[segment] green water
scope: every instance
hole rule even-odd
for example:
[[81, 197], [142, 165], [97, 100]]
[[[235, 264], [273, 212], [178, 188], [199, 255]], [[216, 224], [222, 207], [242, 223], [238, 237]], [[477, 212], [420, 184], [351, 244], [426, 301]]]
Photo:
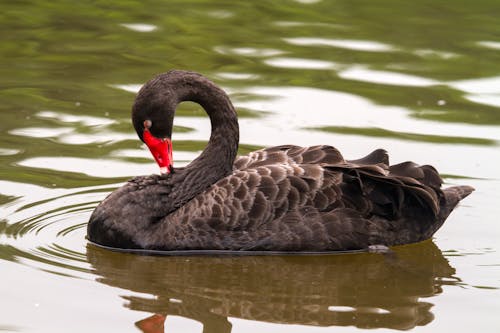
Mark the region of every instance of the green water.
[[[165, 332], [311, 332], [357, 332], [365, 329], [468, 332], [472, 329], [488, 332], [499, 331], [500, 289], [500, 177], [500, 4], [496, 1], [280, 1], [13, 1], [0, 4], [0, 221], [0, 331], [13, 332], [112, 332], [163, 331], [153, 324], [166, 316]], [[159, 172], [145, 148], [137, 139], [129, 118], [135, 91], [154, 75], [175, 68], [199, 71], [228, 91], [240, 117], [242, 154], [261, 147], [289, 143], [303, 145], [330, 143], [351, 160], [382, 146], [389, 151], [392, 163], [410, 160], [435, 165], [445, 176], [446, 185], [469, 184], [477, 190], [459, 206], [432, 241], [394, 249], [397, 256], [388, 258], [373, 253], [315, 257], [185, 258], [148, 257], [111, 253], [86, 245], [86, 222], [97, 203], [131, 176]], [[174, 136], [174, 158], [176, 166], [185, 165], [199, 154], [209, 137], [210, 127], [204, 112], [197, 105], [185, 103], [176, 114]]]

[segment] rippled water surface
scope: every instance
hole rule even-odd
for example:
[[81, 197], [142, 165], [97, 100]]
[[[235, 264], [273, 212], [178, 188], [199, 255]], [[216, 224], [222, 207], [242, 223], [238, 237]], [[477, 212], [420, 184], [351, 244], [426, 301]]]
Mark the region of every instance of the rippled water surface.
[[[107, 1], [85, 2], [45, 1], [17, 1], [1, 3], [0, 78], [0, 331], [15, 332], [317, 332], [356, 332], [371, 328], [433, 332], [500, 331], [500, 194], [500, 4], [496, 1], [283, 1]], [[88, 245], [85, 239], [87, 219], [98, 202], [132, 176], [157, 172], [156, 166], [132, 130], [129, 115], [135, 92], [153, 75], [173, 68], [195, 70], [213, 79], [228, 92], [239, 112], [241, 132], [240, 154], [260, 147], [289, 143], [303, 145], [326, 143], [337, 147], [351, 160], [382, 146], [389, 151], [392, 162], [411, 161], [434, 164], [445, 176], [446, 185], [469, 184], [477, 190], [461, 204], [431, 242], [395, 248], [395, 256], [364, 254], [300, 257], [152, 257], [108, 252]], [[185, 165], [203, 149], [211, 130], [204, 112], [195, 104], [183, 104], [177, 112], [173, 137], [175, 165]]]

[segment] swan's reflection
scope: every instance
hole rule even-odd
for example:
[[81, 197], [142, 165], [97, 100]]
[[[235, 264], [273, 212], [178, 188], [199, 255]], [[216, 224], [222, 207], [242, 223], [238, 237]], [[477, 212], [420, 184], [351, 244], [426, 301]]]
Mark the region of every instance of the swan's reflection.
[[146, 332], [163, 331], [163, 321], [167, 315], [181, 316], [199, 321], [205, 326], [203, 332], [231, 332], [231, 325], [227, 318], [232, 317], [276, 323], [324, 326], [353, 326], [367, 328], [383, 327], [397, 329], [408, 329], [431, 322], [433, 318], [431, 311], [432, 304], [420, 299], [440, 293], [442, 284], [456, 283], [459, 278], [453, 277], [454, 271], [434, 243], [428, 241], [420, 244], [395, 248], [395, 258], [377, 254], [357, 254], [318, 256], [219, 257], [164, 257], [144, 256], [110, 252], [89, 245], [87, 255], [101, 283], [137, 292], [154, 295], [154, 297], [126, 297], [130, 309], [150, 312], [156, 314], [136, 324]]

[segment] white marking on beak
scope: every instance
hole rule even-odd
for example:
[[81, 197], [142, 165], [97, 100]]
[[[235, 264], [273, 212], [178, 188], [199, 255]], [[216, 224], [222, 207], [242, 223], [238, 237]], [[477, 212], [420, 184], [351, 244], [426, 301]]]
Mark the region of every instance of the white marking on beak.
[[169, 173], [168, 168], [169, 167], [160, 167], [160, 173], [164, 175]]

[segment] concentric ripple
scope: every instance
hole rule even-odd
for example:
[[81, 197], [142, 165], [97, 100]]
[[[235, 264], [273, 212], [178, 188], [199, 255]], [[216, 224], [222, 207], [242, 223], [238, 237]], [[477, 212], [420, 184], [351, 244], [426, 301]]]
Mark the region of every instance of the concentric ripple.
[[96, 205], [112, 189], [109, 185], [74, 189], [51, 189], [30, 185], [1, 181], [0, 185], [5, 189], [15, 189], [17, 193], [23, 192], [23, 196], [14, 199], [5, 205], [7, 212], [6, 216], [0, 223], [0, 238], [2, 258], [42, 270], [61, 275], [84, 278], [91, 271], [86, 259], [86, 226], [90, 213]]

